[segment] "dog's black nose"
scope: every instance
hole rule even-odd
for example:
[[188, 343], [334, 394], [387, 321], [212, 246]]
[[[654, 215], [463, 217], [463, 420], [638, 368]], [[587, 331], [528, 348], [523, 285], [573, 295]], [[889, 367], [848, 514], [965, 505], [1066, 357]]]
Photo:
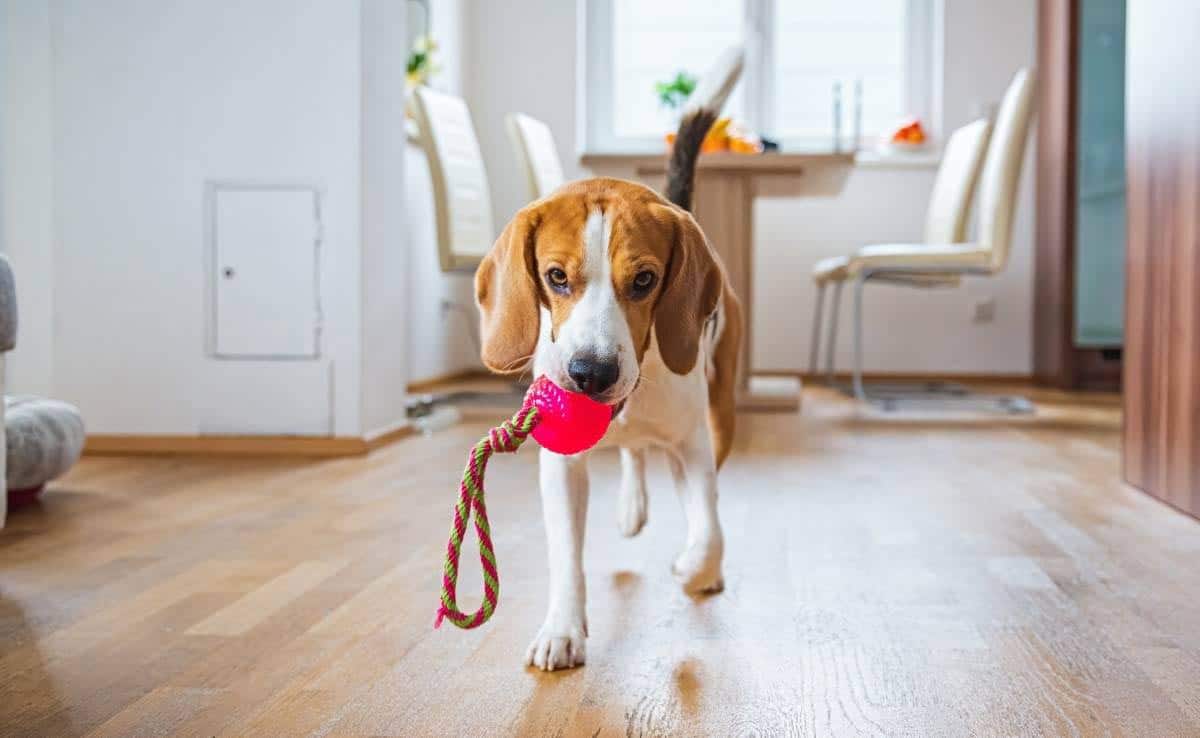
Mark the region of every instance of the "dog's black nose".
[[591, 356], [584, 356], [571, 359], [568, 365], [568, 374], [577, 386], [579, 391], [593, 396], [601, 394], [615, 384], [619, 376], [619, 367], [616, 357], [609, 359], [601, 359]]

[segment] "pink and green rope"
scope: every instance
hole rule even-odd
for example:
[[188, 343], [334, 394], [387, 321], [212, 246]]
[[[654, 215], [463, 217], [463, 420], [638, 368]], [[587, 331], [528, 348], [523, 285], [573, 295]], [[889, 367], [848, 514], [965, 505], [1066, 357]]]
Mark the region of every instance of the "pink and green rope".
[[[486, 622], [493, 614], [498, 604], [499, 588], [499, 573], [484, 498], [484, 476], [489, 459], [496, 453], [512, 453], [518, 450], [538, 422], [538, 410], [533, 405], [527, 405], [509, 420], [492, 429], [472, 448], [461, 482], [445, 557], [441, 600], [434, 626], [439, 628], [444, 618], [463, 629], [475, 628]], [[483, 574], [483, 600], [476, 613], [468, 614], [458, 610], [456, 591], [460, 556], [467, 523], [473, 513]]]

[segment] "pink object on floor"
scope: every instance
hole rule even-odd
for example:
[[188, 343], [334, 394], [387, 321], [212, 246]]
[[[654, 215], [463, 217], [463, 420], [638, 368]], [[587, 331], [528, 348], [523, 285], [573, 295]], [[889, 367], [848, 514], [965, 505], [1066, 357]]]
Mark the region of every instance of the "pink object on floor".
[[544, 376], [539, 378], [529, 387], [524, 404], [535, 406], [539, 412], [537, 422], [531, 434], [542, 447], [559, 454], [569, 455], [588, 450], [599, 442], [606, 432], [614, 412], [613, 407], [591, 399], [585, 395], [564, 390]]
[[20, 507], [33, 503], [38, 497], [44, 489], [46, 485], [41, 485], [33, 488], [18, 490], [9, 490], [7, 493], [7, 506], [9, 510], [14, 510]]

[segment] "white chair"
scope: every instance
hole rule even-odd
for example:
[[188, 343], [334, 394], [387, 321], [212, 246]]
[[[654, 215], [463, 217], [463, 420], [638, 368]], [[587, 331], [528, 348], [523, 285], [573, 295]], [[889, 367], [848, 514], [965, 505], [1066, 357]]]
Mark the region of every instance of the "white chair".
[[[962, 244], [971, 187], [968, 175], [972, 153], [965, 143], [961, 155], [952, 141], [939, 174], [927, 226], [928, 243], [871, 245], [861, 249], [852, 256], [823, 260], [814, 269], [814, 279], [818, 285], [818, 301], [822, 299], [825, 284], [835, 283], [826, 372], [832, 376], [832, 358], [836, 332], [836, 316], [841, 284], [855, 281], [853, 394], [861, 401], [877, 400], [886, 407], [895, 406], [896, 395], [870, 396], [862, 381], [862, 293], [868, 280], [919, 288], [956, 286], [963, 275], [994, 277], [1006, 268], [1010, 251], [1019, 178], [1034, 105], [1034, 75], [1024, 68], [1015, 75], [1006, 92], [997, 113], [980, 176], [978, 232], [976, 240]], [[1026, 411], [1032, 408], [1023, 398], [998, 398], [1000, 406], [1009, 411]], [[815, 368], [820, 327], [820, 306], [815, 317], [813, 364]], [[954, 187], [954, 180], [959, 180], [962, 186]]]
[[541, 199], [560, 187], [565, 181], [563, 170], [553, 135], [549, 127], [541, 121], [521, 113], [514, 113], [506, 116], [506, 128], [528, 186], [530, 201]]
[[[492, 246], [495, 238], [488, 179], [477, 137], [467, 104], [460, 98], [425, 87], [418, 87], [413, 92], [411, 110], [418, 127], [418, 141], [427, 159], [434, 202], [439, 262], [443, 272], [466, 276], [472, 274]], [[524, 393], [523, 386], [515, 386], [511, 392], [460, 391], [437, 395], [425, 395], [411, 402], [408, 409], [409, 418], [416, 419], [431, 415], [436, 405], [451, 403], [509, 404], [519, 402]], [[474, 346], [479, 350], [478, 316], [472, 303], [445, 301], [442, 306], [460, 312], [466, 320]]]
[[718, 55], [697, 81], [694, 89], [687, 99], [684, 108], [684, 112], [698, 108], [704, 108], [719, 114], [740, 79], [744, 68], [745, 48], [743, 44], [736, 44], [727, 48]]
[[435, 204], [437, 238], [441, 268], [447, 272], [473, 272], [492, 246], [495, 236], [488, 179], [478, 141], [467, 104], [460, 98], [424, 87], [414, 89], [412, 100], [412, 111], [418, 126], [418, 140], [427, 158]]
[[[931, 244], [951, 244], [965, 242], [970, 210], [991, 131], [991, 121], [980, 119], [954, 131], [947, 141], [927, 209], [924, 231], [924, 242]], [[826, 355], [826, 378], [832, 375], [838, 311], [842, 284], [849, 278], [850, 256], [837, 256], [820, 260], [813, 269], [813, 277], [817, 287], [816, 309], [814, 313], [813, 338], [810, 349], [810, 370], [814, 375], [818, 371], [822, 328], [822, 317], [826, 287], [832, 284], [834, 288], [831, 327]], [[961, 281], [958, 274], [890, 274], [891, 280], [928, 287], [955, 286]]]

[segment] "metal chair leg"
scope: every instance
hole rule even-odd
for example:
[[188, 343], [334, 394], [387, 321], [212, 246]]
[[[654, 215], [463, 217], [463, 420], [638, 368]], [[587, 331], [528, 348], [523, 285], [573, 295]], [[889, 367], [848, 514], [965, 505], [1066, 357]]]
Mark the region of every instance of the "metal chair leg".
[[826, 286], [823, 282], [817, 285], [816, 302], [810, 349], [810, 361], [809, 359], [810, 372], [814, 378], [819, 370], [819, 360], [822, 320], [822, 316], [824, 301], [824, 294]]
[[856, 277], [853, 322], [854, 341], [853, 354], [853, 389], [855, 397], [860, 401], [867, 403], [868, 399], [863, 384], [863, 355], [863, 329], [862, 300], [864, 288], [869, 275], [868, 271], [863, 271]]
[[831, 309], [830, 324], [826, 349], [826, 383], [830, 386], [834, 386], [834, 359], [836, 339], [838, 327], [839, 308], [843, 283], [842, 281], [837, 281], [834, 286]]
[[872, 277], [885, 276], [890, 272], [864, 270], [856, 276], [853, 312], [853, 361], [851, 391], [858, 401], [871, 404], [886, 411], [892, 411], [907, 405], [945, 409], [985, 411], [998, 409], [1011, 414], [1034, 413], [1034, 406], [1026, 398], [1009, 396], [978, 395], [966, 389], [951, 385], [947, 388], [940, 386], [913, 389], [884, 385], [873, 384], [869, 393], [863, 380], [864, 328], [865, 319], [863, 305], [863, 296], [866, 284]]

